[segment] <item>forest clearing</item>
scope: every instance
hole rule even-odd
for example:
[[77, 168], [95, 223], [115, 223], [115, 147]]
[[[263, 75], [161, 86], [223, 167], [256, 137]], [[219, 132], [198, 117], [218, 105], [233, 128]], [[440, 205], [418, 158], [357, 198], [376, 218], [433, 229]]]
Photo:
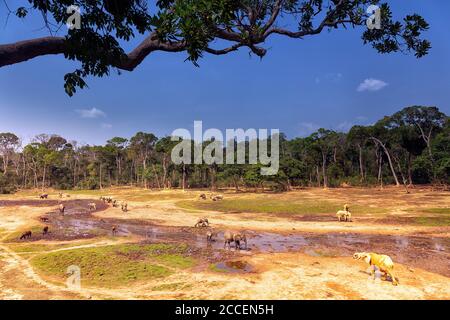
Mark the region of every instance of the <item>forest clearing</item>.
[[[28, 190], [0, 196], [0, 298], [7, 299], [450, 299], [450, 199], [448, 191], [433, 190], [429, 187], [414, 187], [407, 193], [399, 187], [371, 188], [305, 188], [283, 193], [222, 190], [223, 200], [215, 201], [210, 199], [211, 192], [203, 190], [175, 190], [153, 191], [141, 188], [119, 187], [100, 190], [57, 191], [47, 189], [48, 199], [40, 199], [41, 190]], [[388, 278], [371, 279], [367, 263], [351, 258], [355, 252], [373, 252], [389, 255], [394, 262], [399, 285], [395, 287]], [[248, 248], [224, 247], [224, 234], [228, 230], [246, 235]], [[81, 273], [81, 288], [66, 286], [68, 266], [79, 266]], [[353, 216], [351, 222], [339, 222], [335, 213], [347, 203]], [[129, 204], [126, 212], [100, 199], [101, 195]], [[208, 225], [195, 227], [196, 221], [207, 217]], [[25, 231], [32, 231], [31, 238], [19, 239]], [[58, 210], [60, 204], [64, 204], [65, 212]], [[89, 208], [88, 203], [96, 203], [95, 209]], [[210, 230], [212, 241], [206, 239]], [[41, 232], [48, 225], [48, 233]]]
[[[284, 319], [311, 309], [314, 315], [339, 308], [321, 308], [308, 300], [450, 300], [450, 114], [448, 16], [450, 1], [312, 0], [77, 0], [0, 0], [0, 166], [0, 300], [85, 300], [116, 300], [105, 308], [116, 316], [129, 317], [138, 309], [119, 306], [118, 300], [139, 300], [145, 310], [139, 316], [162, 312], [165, 319], [202, 318], [237, 318], [257, 315], [259, 319]], [[365, 315], [371, 306], [361, 314], [341, 303], [345, 317]], [[391, 308], [405, 318], [404, 311], [415, 311], [409, 307]], [[12, 308], [16, 318], [23, 309], [35, 313], [36, 308]], [[44, 307], [44, 315], [62, 315]], [[70, 309], [87, 315], [85, 307]]]

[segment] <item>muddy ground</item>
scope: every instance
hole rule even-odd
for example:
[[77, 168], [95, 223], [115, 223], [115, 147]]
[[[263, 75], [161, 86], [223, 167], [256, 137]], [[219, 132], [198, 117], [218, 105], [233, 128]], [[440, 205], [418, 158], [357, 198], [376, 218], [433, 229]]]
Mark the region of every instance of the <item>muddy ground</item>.
[[[38, 200], [31, 196], [16, 196], [0, 198], [0, 297], [14, 299], [56, 299], [113, 298], [136, 299], [180, 298], [189, 299], [204, 298], [285, 299], [450, 299], [450, 226], [420, 226], [407, 224], [415, 215], [411, 208], [450, 207], [449, 193], [426, 190], [415, 190], [412, 195], [406, 195], [394, 188], [387, 193], [374, 195], [372, 190], [356, 189], [326, 191], [319, 189], [302, 190], [279, 196], [282, 202], [291, 197], [304, 196], [318, 201], [324, 196], [340, 201], [357, 203], [384, 204], [392, 200], [387, 214], [372, 216], [356, 216], [353, 222], [338, 223], [332, 214], [309, 214], [298, 216], [236, 212], [227, 213], [201, 210], [186, 210], [178, 207], [179, 193], [175, 192], [168, 199], [131, 201], [127, 199], [131, 191], [108, 190], [115, 198], [127, 200], [131, 211], [124, 213], [89, 194], [77, 194], [68, 199]], [[19, 244], [65, 244], [64, 249], [110, 245], [120, 242], [188, 244], [190, 254], [200, 262], [194, 268], [181, 271], [163, 280], [134, 283], [132, 288], [83, 287], [81, 291], [74, 291], [35, 270], [29, 262], [31, 255], [18, 253], [14, 248]], [[370, 280], [365, 263], [351, 259], [353, 253], [361, 251], [376, 252], [392, 256], [401, 285], [396, 287], [382, 279]], [[242, 231], [248, 236], [248, 247], [224, 249], [223, 234], [225, 230]], [[193, 226], [198, 218], [206, 215], [211, 223], [210, 228], [197, 228]], [[19, 240], [20, 233], [34, 229], [31, 239]], [[214, 231], [214, 242], [206, 242], [206, 230]], [[90, 211], [87, 204], [95, 200], [98, 210]], [[59, 213], [57, 207], [62, 201], [66, 208], [64, 214]], [[190, 201], [197, 201], [198, 192], [192, 192]], [[49, 234], [43, 235], [40, 228], [49, 227]], [[164, 290], [148, 290], [156, 285], [163, 286]], [[114, 225], [118, 231], [113, 238], [112, 231]], [[79, 244], [88, 239], [90, 244]], [[240, 197], [231, 193], [229, 197]]]

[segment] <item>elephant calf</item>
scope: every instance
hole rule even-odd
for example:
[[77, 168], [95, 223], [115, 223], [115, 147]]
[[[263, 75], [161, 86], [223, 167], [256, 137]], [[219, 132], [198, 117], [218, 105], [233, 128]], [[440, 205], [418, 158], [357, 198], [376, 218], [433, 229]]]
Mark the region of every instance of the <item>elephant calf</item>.
[[211, 196], [211, 198], [214, 202], [215, 201], [223, 200], [223, 195], [214, 195], [216, 196]]
[[32, 234], [32, 231], [27, 231], [25, 232], [20, 236], [20, 240], [24, 239], [31, 238]]
[[215, 241], [214, 238], [217, 234], [210, 230], [208, 230], [206, 234], [206, 236], [207, 242], [211, 242]]
[[197, 224], [196, 222], [195, 227], [205, 227], [209, 226], [209, 222], [207, 218], [200, 218], [197, 220]]

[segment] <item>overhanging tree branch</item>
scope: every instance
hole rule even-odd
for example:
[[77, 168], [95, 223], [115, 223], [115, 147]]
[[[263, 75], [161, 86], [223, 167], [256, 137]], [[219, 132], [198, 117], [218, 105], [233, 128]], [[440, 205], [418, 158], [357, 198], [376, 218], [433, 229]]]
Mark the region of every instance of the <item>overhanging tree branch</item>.
[[4, 44], [0, 45], [0, 67], [14, 64], [26, 61], [34, 58], [40, 56], [54, 54], [60, 54], [64, 53], [65, 43], [65, 37], [43, 37], [34, 39], [22, 41], [10, 44]]
[[[364, 12], [369, 1], [365, 0], [279, 0], [263, 1], [209, 0], [183, 1], [161, 1], [157, 3], [158, 10], [154, 15], [141, 0], [113, 1], [121, 7], [110, 6], [106, 0], [102, 1], [79, 0], [78, 4], [82, 8], [83, 16], [80, 29], [69, 31], [67, 36], [63, 37], [50, 36], [7, 44], [0, 44], [0, 68], [46, 55], [64, 54], [67, 59], [81, 62], [80, 68], [65, 76], [66, 85], [70, 87], [66, 92], [73, 93], [75, 88], [86, 86], [82, 78], [91, 75], [100, 77], [108, 75], [112, 67], [132, 72], [148, 55], [155, 51], [174, 52], [186, 52], [190, 61], [195, 65], [205, 52], [214, 55], [224, 55], [245, 47], [258, 56], [263, 57], [268, 52], [262, 45], [272, 35], [279, 35], [296, 39], [317, 35], [330, 28], [364, 26], [368, 15]], [[389, 5], [380, 3], [380, 10], [383, 14], [381, 30], [365, 30], [362, 37], [365, 44], [371, 44], [378, 52], [385, 53], [407, 50], [414, 52], [417, 57], [425, 56], [432, 45], [426, 40], [421, 39], [421, 33], [428, 29], [428, 24], [419, 14], [409, 15], [401, 21], [393, 21]], [[33, 10], [47, 14], [57, 25], [64, 25], [66, 21], [66, 2], [61, 0], [52, 0], [43, 2], [38, 0], [29, 0], [33, 5]], [[120, 41], [129, 41], [135, 37], [136, 30], [145, 37], [139, 45], [127, 54], [121, 47]], [[297, 29], [290, 30], [289, 26], [283, 27], [279, 22], [287, 15], [294, 19]], [[228, 47], [221, 49], [215, 49], [210, 46], [216, 40], [225, 40], [230, 43]], [[27, 10], [19, 10], [15, 14], [22, 18], [26, 16]], [[382, 1], [374, 0], [369, 3], [378, 4]]]
[[[26, 61], [34, 58], [40, 56], [55, 54], [64, 54], [66, 51], [66, 37], [45, 37], [22, 41], [11, 44], [0, 45], [0, 67], [14, 64]], [[155, 33], [153, 33], [145, 39], [132, 51], [123, 57], [121, 61], [114, 63], [114, 67], [125, 70], [132, 71], [151, 53], [155, 51], [178, 52], [185, 50], [185, 44], [183, 41], [177, 42], [162, 42], [157, 38]]]

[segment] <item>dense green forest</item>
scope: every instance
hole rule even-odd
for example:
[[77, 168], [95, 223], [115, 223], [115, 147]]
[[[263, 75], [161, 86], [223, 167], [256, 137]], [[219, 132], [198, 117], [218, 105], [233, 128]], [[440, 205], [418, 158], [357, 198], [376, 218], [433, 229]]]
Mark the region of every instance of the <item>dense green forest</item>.
[[391, 184], [409, 186], [415, 184], [450, 184], [450, 118], [435, 107], [408, 107], [369, 126], [353, 126], [347, 134], [321, 128], [309, 136], [288, 140], [285, 135], [280, 134], [280, 170], [276, 176], [261, 176], [258, 164], [227, 165], [185, 164], [175, 165], [171, 160], [171, 150], [177, 144], [168, 137], [158, 138], [154, 134], [141, 132], [130, 138], [114, 137], [102, 146], [79, 145], [74, 141], [68, 141], [61, 136], [42, 134], [35, 137], [31, 143], [24, 145], [14, 133], [0, 133], [0, 193], [9, 193], [23, 188], [94, 189], [118, 185], [129, 185], [150, 188], [213, 188], [223, 187], [244, 188], [268, 188], [286, 190], [298, 186], [314, 186], [331, 187], [343, 185], [375, 185]]

